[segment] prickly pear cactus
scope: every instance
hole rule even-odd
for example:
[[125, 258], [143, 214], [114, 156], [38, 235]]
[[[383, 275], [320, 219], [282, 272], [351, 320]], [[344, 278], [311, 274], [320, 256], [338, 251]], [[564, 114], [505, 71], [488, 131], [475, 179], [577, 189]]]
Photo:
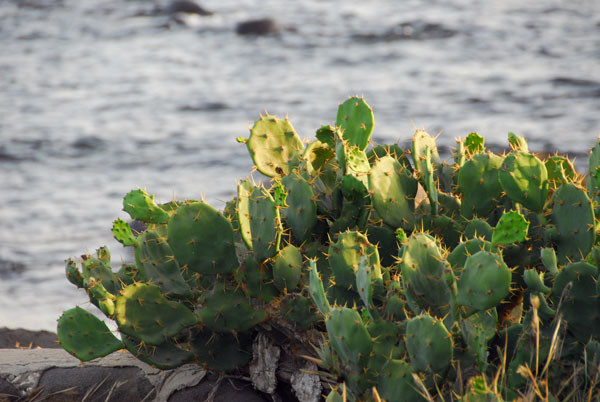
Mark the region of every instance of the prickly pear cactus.
[[600, 195], [600, 141], [592, 149], [587, 177], [580, 176], [566, 156], [542, 157], [530, 150], [523, 136], [508, 134], [509, 154], [499, 155], [487, 150], [484, 138], [475, 132], [457, 140], [452, 162], [443, 161], [434, 138], [421, 129], [414, 132], [410, 151], [394, 145], [369, 146], [374, 124], [372, 108], [362, 98], [351, 97], [340, 105], [335, 121], [318, 128], [314, 140], [303, 143], [289, 120], [266, 115], [257, 120], [244, 142], [256, 167], [267, 179], [241, 181], [221, 212], [204, 202], [189, 200], [161, 204], [144, 190], [133, 190], [125, 196], [123, 207], [135, 224], [120, 218], [113, 221], [112, 233], [120, 246], [130, 249], [131, 260], [115, 265], [106, 246], [92, 254], [65, 261], [66, 280], [86, 292], [92, 305], [117, 327], [117, 337], [99, 317], [79, 307], [66, 311], [58, 322], [58, 339], [67, 351], [85, 362], [123, 348], [150, 365], [167, 370], [192, 362], [219, 372], [244, 371], [253, 358], [255, 340], [267, 338], [290, 355], [299, 354], [321, 367], [310, 372], [321, 377], [327, 401], [514, 400], [525, 395], [545, 400], [589, 400], [600, 398], [597, 366], [600, 337], [600, 245], [596, 240]]

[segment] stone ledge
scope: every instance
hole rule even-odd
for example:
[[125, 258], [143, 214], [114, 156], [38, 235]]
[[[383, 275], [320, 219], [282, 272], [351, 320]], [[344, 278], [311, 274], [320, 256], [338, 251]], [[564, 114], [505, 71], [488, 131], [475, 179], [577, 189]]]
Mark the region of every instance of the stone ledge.
[[196, 365], [185, 365], [175, 370], [164, 371], [154, 368], [126, 353], [114, 353], [104, 358], [84, 363], [60, 349], [0, 349], [0, 402], [26, 399], [31, 400], [66, 402], [86, 400], [91, 402], [110, 401], [132, 401], [163, 402], [204, 401], [211, 397], [214, 402], [236, 401], [259, 402], [272, 401], [271, 397], [253, 389], [251, 383], [243, 378], [229, 378], [225, 381], [216, 374], [208, 372]]

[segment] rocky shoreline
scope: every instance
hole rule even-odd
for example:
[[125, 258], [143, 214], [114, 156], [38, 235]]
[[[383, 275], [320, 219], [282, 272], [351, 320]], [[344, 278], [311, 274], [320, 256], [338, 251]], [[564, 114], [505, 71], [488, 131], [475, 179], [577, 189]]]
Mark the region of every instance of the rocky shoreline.
[[73, 401], [160, 401], [179, 402], [188, 401], [243, 402], [297, 401], [288, 382], [291, 374], [284, 369], [290, 365], [290, 358], [283, 355], [279, 362], [277, 390], [269, 394], [254, 390], [249, 373], [242, 372], [226, 376], [204, 370], [200, 366], [193, 364], [184, 365], [175, 370], [163, 371], [145, 364], [128, 353], [114, 353], [104, 358], [84, 363], [65, 352], [57, 342], [57, 335], [48, 331], [32, 331], [21, 329], [0, 328], [0, 402], [35, 401], [69, 402]]

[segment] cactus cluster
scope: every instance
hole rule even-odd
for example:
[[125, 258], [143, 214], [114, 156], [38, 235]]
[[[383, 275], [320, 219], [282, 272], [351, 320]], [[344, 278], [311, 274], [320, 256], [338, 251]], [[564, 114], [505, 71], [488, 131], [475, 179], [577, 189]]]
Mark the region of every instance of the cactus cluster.
[[[66, 311], [59, 320], [58, 333], [63, 348], [84, 361], [124, 348], [155, 367], [167, 369], [192, 361], [214, 370], [231, 371], [246, 366], [252, 358], [252, 342], [259, 331], [280, 340], [272, 331], [283, 322], [295, 332], [318, 331], [326, 336], [315, 352], [323, 373], [326, 400], [366, 400], [411, 401], [462, 394], [462, 400], [511, 399], [534, 392], [539, 398], [561, 398], [562, 370], [584, 363], [586, 370], [573, 372], [592, 396], [599, 379], [600, 303], [600, 245], [596, 240], [600, 207], [600, 141], [592, 151], [588, 176], [578, 176], [568, 158], [557, 155], [545, 158], [530, 152], [524, 138], [509, 132], [510, 153], [499, 155], [486, 150], [484, 139], [475, 132], [457, 142], [453, 164], [441, 161], [434, 137], [417, 129], [409, 151], [394, 145], [368, 147], [374, 124], [373, 112], [363, 98], [351, 97], [339, 106], [335, 124], [319, 127], [313, 140], [303, 143], [287, 118], [264, 115], [252, 127], [249, 138], [237, 138], [245, 144], [258, 171], [269, 178], [259, 185], [249, 178], [238, 183], [236, 196], [219, 212], [205, 202], [190, 200], [159, 204], [142, 189], [126, 194], [123, 207], [133, 220], [144, 222], [144, 231], [136, 232], [123, 219], [114, 220], [114, 238], [133, 251], [135, 262], [114, 270], [106, 247], [77, 261], [67, 260], [67, 279], [87, 292], [92, 303], [119, 327], [120, 339], [111, 333], [102, 321], [79, 307]], [[546, 387], [532, 387], [532, 379], [543, 378]]]

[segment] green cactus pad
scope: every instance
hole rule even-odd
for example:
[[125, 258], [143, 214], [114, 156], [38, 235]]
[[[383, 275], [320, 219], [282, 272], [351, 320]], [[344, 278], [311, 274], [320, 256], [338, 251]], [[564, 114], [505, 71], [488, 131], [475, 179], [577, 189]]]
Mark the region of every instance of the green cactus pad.
[[[121, 287], [110, 265], [110, 257], [107, 259], [106, 257], [102, 258], [93, 257], [88, 255], [89, 256], [82, 256], [83, 259], [82, 264], [82, 272], [84, 279], [84, 286], [88, 282], [93, 278], [96, 282], [101, 282], [108, 292], [112, 294], [117, 294]], [[99, 250], [107, 250], [103, 248], [98, 250], [97, 255], [102, 257], [102, 252]]]
[[560, 312], [564, 317], [567, 322], [567, 330], [578, 340], [583, 343], [587, 343], [591, 337], [596, 337], [600, 332], [600, 298], [597, 292], [597, 283], [600, 278], [600, 272], [598, 268], [590, 264], [583, 262], [578, 262], [569, 265], [562, 269], [555, 279], [552, 290], [552, 298], [556, 307], [562, 296], [567, 284], [571, 283], [571, 287], [560, 305]]
[[311, 300], [297, 293], [289, 293], [283, 297], [279, 305], [281, 315], [287, 319], [293, 325], [295, 330], [300, 331], [304, 331], [312, 327], [320, 318], [317, 310]]
[[413, 378], [413, 369], [408, 363], [402, 360], [390, 360], [382, 369], [379, 378], [377, 387], [380, 397], [387, 401], [404, 402], [424, 401], [425, 399], [418, 390]]
[[543, 264], [546, 269], [552, 276], [556, 276], [558, 274], [558, 270], [557, 257], [554, 248], [541, 248], [541, 260]]
[[82, 275], [75, 262], [68, 258], [65, 262], [65, 273], [68, 280], [79, 288], [84, 288], [84, 279]]
[[493, 228], [483, 219], [476, 218], [471, 220], [465, 225], [464, 236], [467, 240], [468, 239], [480, 238], [488, 241], [492, 241]]
[[280, 294], [279, 290], [275, 286], [273, 282], [273, 276], [271, 268], [265, 263], [260, 263], [255, 260], [254, 256], [248, 256], [237, 271], [235, 275], [235, 278], [238, 284], [248, 296], [256, 298], [266, 303], [268, 303]]
[[133, 190], [124, 197], [123, 204], [123, 210], [129, 214], [132, 219], [150, 223], [166, 223], [169, 218], [169, 214], [155, 203], [154, 196], [150, 196], [146, 191], [139, 189], [137, 190]]
[[116, 298], [113, 294], [109, 293], [102, 284], [101, 282], [97, 282], [94, 278], [90, 278], [86, 286], [86, 289], [91, 302], [95, 305], [108, 317], [113, 317], [115, 310], [115, 306], [114, 302]]
[[536, 292], [540, 292], [546, 294], [552, 290], [544, 284], [544, 274], [538, 272], [534, 269], [526, 269], [523, 274], [523, 278], [529, 289]]
[[551, 216], [551, 220], [556, 228], [556, 237], [554, 240], [556, 244], [556, 251], [559, 264], [565, 264], [570, 261], [576, 261], [585, 259], [590, 251], [595, 241], [595, 217], [591, 202], [586, 193], [582, 188], [570, 183], [567, 183], [560, 186], [554, 194]]
[[484, 370], [487, 365], [488, 353], [488, 342], [496, 335], [498, 320], [497, 310], [493, 308], [485, 311], [480, 311], [465, 318], [460, 320], [459, 324], [461, 335], [467, 346], [468, 352], [471, 356], [475, 356], [477, 362], [480, 370]]
[[529, 152], [528, 145], [524, 137], [516, 134], [512, 132], [508, 132], [508, 141], [511, 148], [512, 149], [516, 151]]
[[503, 158], [494, 154], [487, 153], [485, 154], [477, 154], [472, 159], [467, 161], [460, 169], [458, 175], [458, 182], [459, 190], [462, 194], [461, 213], [466, 219], [471, 219], [475, 216], [484, 217], [488, 216], [496, 206], [502, 192], [502, 188], [498, 179], [498, 175], [499, 169], [503, 162]]
[[336, 147], [335, 146], [337, 136], [336, 129], [330, 125], [326, 125], [328, 126], [323, 126], [316, 130], [316, 137], [320, 142], [328, 145], [332, 148]]
[[291, 292], [297, 287], [301, 279], [303, 260], [302, 254], [298, 248], [292, 245], [289, 245], [278, 252], [273, 261], [273, 277], [275, 286], [282, 292]]
[[304, 145], [288, 119], [281, 119], [267, 114], [256, 121], [253, 127], [250, 131], [250, 137], [246, 143], [249, 152], [255, 165], [260, 172], [269, 177], [279, 177], [289, 173], [289, 162], [295, 157], [301, 154], [304, 149]]
[[435, 170], [442, 166], [435, 140], [436, 139], [423, 130], [417, 130], [413, 136], [412, 141], [412, 157], [415, 170], [421, 175], [425, 174], [427, 168], [426, 166], [427, 162], [426, 151], [428, 148], [431, 155], [431, 162]]
[[492, 243], [499, 245], [506, 245], [524, 241], [527, 236], [529, 228], [529, 223], [522, 214], [516, 211], [512, 211], [508, 212], [505, 212], [500, 219], [495, 228], [492, 235]]
[[203, 293], [201, 297], [201, 306], [196, 311], [202, 325], [214, 331], [223, 332], [242, 332], [247, 330], [266, 319], [267, 315], [265, 311], [255, 311], [250, 301], [241, 290], [237, 289], [233, 286], [228, 286], [217, 281], [212, 289]]
[[252, 359], [252, 337], [247, 333], [234, 334], [226, 333], [215, 333], [208, 330], [203, 330], [202, 332], [196, 333], [192, 340], [191, 345], [197, 361], [208, 369], [219, 371], [228, 372], [233, 371], [248, 364]]
[[194, 359], [194, 355], [191, 351], [183, 350], [174, 343], [168, 340], [157, 346], [151, 345], [147, 345], [134, 338], [122, 334], [123, 343], [129, 352], [137, 358], [152, 366], [162, 370], [168, 370], [176, 368]]
[[122, 288], [127, 286], [137, 281], [138, 282], [146, 281], [147, 279], [143, 273], [139, 270], [136, 264], [123, 264], [119, 270], [116, 274], [117, 279], [121, 285]]
[[[330, 244], [329, 251], [329, 264], [333, 273], [335, 284], [350, 289], [356, 289], [356, 270], [360, 262], [362, 255], [367, 257], [367, 263], [371, 270], [371, 276], [372, 280], [379, 280], [382, 283], [382, 278], [379, 257], [376, 247], [371, 244], [366, 236], [358, 232], [349, 231], [339, 234], [337, 242]], [[383, 286], [380, 282], [379, 286]]]
[[238, 184], [237, 210], [238, 220], [240, 227], [240, 235], [248, 248], [252, 250], [252, 236], [250, 222], [249, 200], [254, 186], [250, 179], [246, 179]]
[[179, 207], [169, 221], [167, 232], [168, 243], [182, 269], [188, 269], [201, 275], [208, 275], [228, 273], [232, 273], [237, 269], [238, 265], [234, 243], [234, 233], [230, 222], [211, 206], [203, 202], [194, 202]]
[[310, 271], [309, 276], [309, 292], [312, 299], [314, 303], [322, 314], [324, 316], [329, 314], [331, 310], [331, 307], [325, 293], [323, 283], [319, 276], [317, 265], [314, 260], [309, 260]]
[[387, 293], [384, 300], [383, 311], [383, 315], [387, 318], [396, 321], [404, 321], [406, 318], [406, 303], [402, 286], [397, 280], [390, 280], [387, 284]]
[[445, 317], [450, 311], [451, 290], [447, 282], [447, 275], [451, 273], [450, 267], [444, 257], [442, 250], [433, 237], [423, 233], [414, 233], [403, 246], [400, 257], [400, 267], [402, 274], [402, 281], [408, 305], [415, 314], [428, 311], [433, 315], [439, 317]]
[[545, 165], [548, 175], [549, 184], [554, 189], [558, 188], [562, 184], [568, 182], [573, 182], [577, 179], [577, 174], [573, 165], [569, 159], [565, 157], [557, 155], [553, 155], [545, 161]]
[[112, 231], [115, 239], [125, 246], [132, 246], [136, 244], [136, 238], [131, 229], [128, 223], [120, 219], [116, 219], [113, 223]]
[[473, 155], [485, 152], [485, 139], [476, 132], [472, 132], [465, 138], [464, 143], [465, 150], [469, 155]]
[[120, 331], [125, 334], [141, 340], [150, 345], [159, 345], [185, 328], [196, 324], [198, 320], [190, 310], [181, 303], [170, 301], [163, 296], [157, 286], [153, 285], [136, 283], [125, 288], [117, 298], [116, 305], [116, 319]]
[[466, 307], [468, 313], [485, 310], [497, 306], [509, 293], [512, 276], [510, 270], [499, 255], [485, 251], [481, 251], [466, 258], [463, 272], [457, 282], [458, 293], [457, 302], [461, 305]]
[[250, 227], [252, 235], [252, 248], [255, 258], [260, 261], [273, 257], [279, 250], [280, 240], [283, 229], [279, 209], [276, 205], [274, 199], [263, 186], [253, 188], [249, 201]]
[[373, 347], [368, 364], [369, 369], [379, 372], [386, 363], [391, 359], [399, 359], [405, 355], [405, 346], [403, 340], [403, 332], [397, 322], [377, 319], [368, 322], [367, 329], [373, 340]]
[[68, 352], [82, 361], [88, 361], [99, 357], [103, 357], [107, 355], [123, 348], [122, 342], [113, 335], [105, 323], [89, 312], [79, 307], [74, 308], [64, 312], [58, 321], [57, 332], [60, 345]]
[[463, 268], [467, 258], [468, 257], [480, 251], [486, 251], [498, 254], [499, 252], [498, 248], [490, 242], [478, 238], [476, 239], [472, 239], [459, 244], [450, 254], [447, 259], [454, 271], [460, 270]]
[[515, 151], [505, 157], [500, 169], [499, 176], [499, 180], [504, 190], [510, 199], [520, 204], [533, 211], [541, 211], [547, 198], [548, 190], [548, 175], [545, 165], [534, 155], [521, 151]]
[[373, 342], [358, 312], [352, 309], [344, 307], [334, 307], [331, 311], [329, 316], [326, 321], [326, 326], [331, 345], [344, 362], [348, 362], [353, 365], [360, 366], [364, 366], [369, 357], [373, 346]]
[[413, 178], [411, 172], [395, 159], [390, 156], [384, 156], [376, 161], [369, 175], [369, 188], [372, 193], [371, 195], [373, 206], [378, 215], [382, 218], [385, 223], [393, 227], [401, 227], [407, 230], [412, 230], [415, 221], [414, 217], [415, 201], [415, 197], [417, 193], [418, 184], [417, 180]]
[[373, 111], [363, 98], [351, 97], [339, 106], [336, 119], [336, 126], [342, 130], [343, 138], [348, 141], [351, 145], [357, 146], [362, 150], [366, 150], [373, 129], [374, 123]]
[[412, 367], [420, 371], [438, 373], [442, 372], [447, 369], [452, 360], [453, 354], [453, 343], [452, 338], [442, 321], [425, 314], [421, 314], [408, 321], [406, 328], [406, 346], [410, 359]]
[[136, 262], [139, 269], [147, 280], [152, 283], [159, 286], [161, 293], [167, 296], [191, 297], [192, 293], [191, 289], [184, 279], [178, 263], [174, 256], [173, 252], [166, 239], [159, 236], [157, 232], [148, 230], [138, 237], [135, 252]]
[[465, 141], [461, 139], [457, 139], [456, 142], [457, 145], [453, 153], [454, 163], [455, 161], [454, 166], [459, 169], [461, 167], [462, 167], [466, 160], [466, 148], [464, 142]]
[[378, 225], [368, 224], [365, 230], [369, 242], [377, 247], [380, 258], [381, 265], [387, 267], [394, 265], [396, 262], [396, 258], [398, 254], [398, 242], [395, 231], [390, 227], [384, 224]]
[[371, 277], [371, 269], [367, 261], [367, 256], [361, 256], [356, 272], [356, 289], [368, 313], [372, 317], [377, 316], [376, 310], [373, 307], [373, 280]]
[[407, 155], [398, 145], [394, 144], [392, 145], [378, 145], [370, 149], [366, 154], [371, 166], [374, 166], [377, 160], [382, 158], [386, 156], [390, 156], [400, 162], [400, 164], [410, 171], [412, 173], [413, 168]]
[[299, 175], [292, 173], [282, 178], [282, 182], [287, 190], [287, 206], [280, 211], [296, 239], [301, 242], [308, 240], [317, 221], [317, 208], [315, 200], [315, 196], [311, 186], [306, 180]]

